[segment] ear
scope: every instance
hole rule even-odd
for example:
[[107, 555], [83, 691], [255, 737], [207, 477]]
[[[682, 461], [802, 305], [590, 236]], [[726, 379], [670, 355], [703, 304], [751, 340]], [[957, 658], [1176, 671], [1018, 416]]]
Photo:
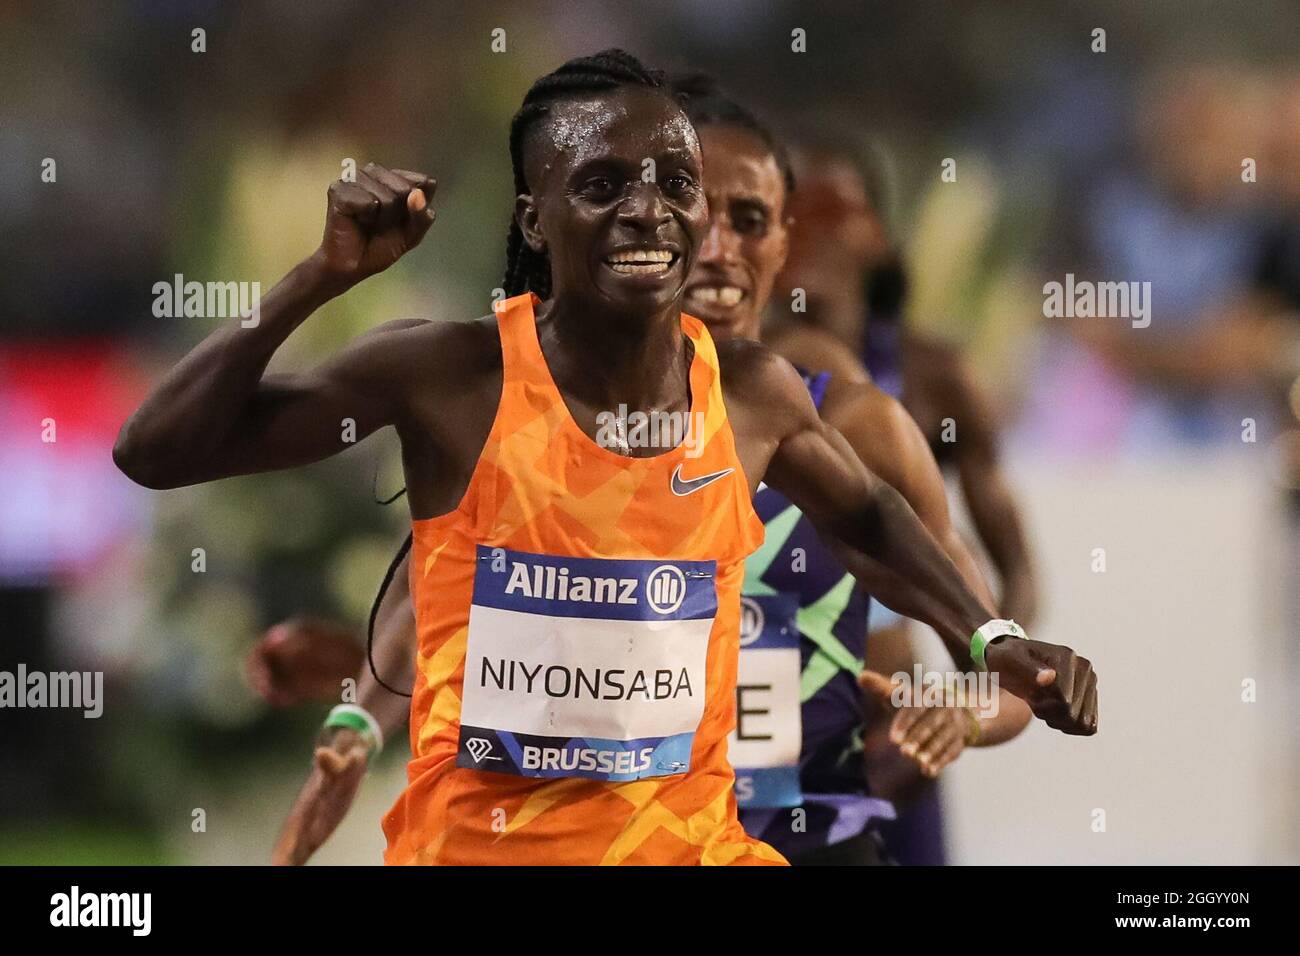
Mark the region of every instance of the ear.
[[531, 194], [519, 194], [516, 198], [515, 217], [526, 243], [536, 253], [543, 253], [546, 249], [546, 240], [540, 228], [538, 209]]
[[783, 214], [780, 223], [778, 242], [779, 246], [778, 253], [779, 261], [778, 272], [783, 269], [786, 263], [790, 246], [790, 233], [795, 221], [792, 216]]

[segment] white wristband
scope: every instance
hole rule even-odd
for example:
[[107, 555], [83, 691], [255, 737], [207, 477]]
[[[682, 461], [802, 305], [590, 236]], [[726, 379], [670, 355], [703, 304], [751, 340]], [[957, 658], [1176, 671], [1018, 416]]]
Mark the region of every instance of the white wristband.
[[[383, 734], [378, 721], [364, 708], [355, 704], [341, 704], [334, 707], [325, 721], [325, 727], [344, 727], [360, 731], [364, 737], [368, 734], [370, 738], [368, 742], [372, 755], [380, 753], [383, 746]], [[360, 724], [364, 724], [365, 730], [361, 731]]]
[[1027, 639], [1025, 632], [1014, 620], [1000, 619], [995, 619], [987, 622], [975, 631], [971, 638], [970, 648], [972, 660], [980, 671], [987, 671], [987, 664], [985, 658], [985, 652], [988, 645], [998, 638], [1006, 636], [1022, 639]]

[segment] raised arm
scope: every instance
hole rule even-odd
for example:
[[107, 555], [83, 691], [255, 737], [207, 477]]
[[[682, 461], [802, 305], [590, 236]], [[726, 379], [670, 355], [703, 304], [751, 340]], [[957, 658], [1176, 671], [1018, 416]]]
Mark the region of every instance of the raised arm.
[[420, 242], [433, 220], [433, 181], [423, 174], [388, 170], [370, 163], [354, 182], [337, 181], [330, 186], [325, 231], [319, 249], [293, 269], [258, 303], [250, 316], [233, 320], [208, 336], [168, 373], [121, 429], [113, 451], [116, 464], [131, 479], [150, 488], [171, 488], [234, 475], [292, 467], [325, 458], [351, 445], [343, 439], [346, 418], [355, 424], [347, 437], [359, 440], [383, 425], [395, 423], [401, 407], [401, 365], [405, 352], [401, 326], [387, 326], [361, 337], [322, 367], [305, 374], [266, 376], [267, 364], [291, 333], [325, 302], [389, 266]]
[[[795, 502], [823, 533], [841, 543], [847, 566], [889, 607], [934, 627], [960, 666], [971, 665], [970, 640], [975, 631], [997, 615], [969, 589], [958, 570], [897, 491], [866, 468], [844, 436], [819, 417], [798, 374], [785, 361], [770, 353], [752, 364], [750, 393], [767, 396], [764, 409], [778, 438], [764, 479]], [[986, 663], [1007, 690], [1026, 701], [1034, 713], [1052, 726], [1069, 733], [1090, 734], [1096, 730], [1096, 679], [1089, 664], [1068, 648], [1034, 641], [1000, 638], [988, 646]]]

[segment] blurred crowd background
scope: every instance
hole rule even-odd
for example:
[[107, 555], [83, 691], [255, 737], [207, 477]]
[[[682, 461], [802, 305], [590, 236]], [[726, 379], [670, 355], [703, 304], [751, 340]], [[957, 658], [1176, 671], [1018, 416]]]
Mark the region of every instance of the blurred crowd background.
[[[276, 364], [308, 366], [369, 327], [396, 317], [464, 318], [485, 314], [501, 278], [512, 191], [506, 127], [530, 82], [568, 57], [620, 45], [657, 67], [707, 69], [780, 130], [832, 128], [854, 139], [879, 173], [879, 210], [908, 265], [912, 291], [907, 321], [960, 345], [995, 399], [1047, 582], [1044, 639], [1067, 641], [1098, 663], [1103, 727], [1095, 741], [1055, 743], [1040, 727], [1001, 752], [963, 757], [953, 792], [966, 809], [1001, 805], [998, 831], [955, 812], [958, 861], [1274, 862], [1299, 860], [1295, 679], [1300, 456], [1300, 7], [1290, 0], [815, 4], [669, 0], [654, 3], [136, 2], [9, 2], [0, 13], [0, 669], [103, 670], [108, 701], [97, 721], [73, 711], [0, 710], [0, 862], [260, 861], [307, 765], [322, 710], [274, 712], [248, 688], [242, 659], [265, 628], [294, 613], [363, 621], [407, 512], [375, 503], [402, 486], [395, 436], [384, 432], [337, 459], [308, 469], [156, 494], [131, 486], [109, 459], [116, 431], [151, 382], [214, 325], [211, 319], [155, 318], [153, 284], [173, 278], [273, 283], [319, 241], [326, 188], [347, 158], [427, 171], [439, 180], [438, 221], [422, 246], [393, 269], [328, 306], [289, 340]], [[1043, 284], [1066, 277], [1151, 282], [1152, 324], [1043, 318]], [[393, 753], [327, 859], [375, 862], [379, 813], [400, 787], [402, 754]], [[1059, 817], [1023, 813], [997, 781], [1038, 775], [1078, 788], [1106, 779], [1105, 799], [1085, 793]], [[1087, 812], [1112, 806], [1113, 832], [1089, 832]], [[1105, 577], [1089, 569], [1093, 547], [1111, 549]], [[1245, 678], [1259, 679], [1259, 701], [1242, 703]], [[793, 29], [806, 30], [807, 52], [791, 52]], [[957, 182], [940, 179], [946, 158], [956, 159]], [[41, 440], [44, 419], [57, 422], [57, 441]], [[493, 29], [505, 30], [506, 52], [492, 52]], [[56, 181], [41, 181], [45, 159], [55, 159]], [[1066, 800], [1043, 790], [1034, 805]]]

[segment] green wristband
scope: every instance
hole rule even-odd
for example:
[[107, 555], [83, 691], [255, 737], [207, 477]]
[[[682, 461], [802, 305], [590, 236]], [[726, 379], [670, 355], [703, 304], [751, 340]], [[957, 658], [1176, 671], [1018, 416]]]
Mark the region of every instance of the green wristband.
[[382, 736], [378, 723], [373, 716], [357, 705], [344, 704], [335, 707], [324, 722], [324, 728], [344, 728], [354, 730], [360, 735], [368, 750], [368, 756], [373, 756], [382, 750]]
[[971, 635], [970, 650], [972, 660], [979, 671], [988, 671], [985, 654], [988, 645], [998, 638], [1006, 636], [1022, 639], [1028, 639], [1022, 628], [1012, 620], [995, 619], [984, 624]]

